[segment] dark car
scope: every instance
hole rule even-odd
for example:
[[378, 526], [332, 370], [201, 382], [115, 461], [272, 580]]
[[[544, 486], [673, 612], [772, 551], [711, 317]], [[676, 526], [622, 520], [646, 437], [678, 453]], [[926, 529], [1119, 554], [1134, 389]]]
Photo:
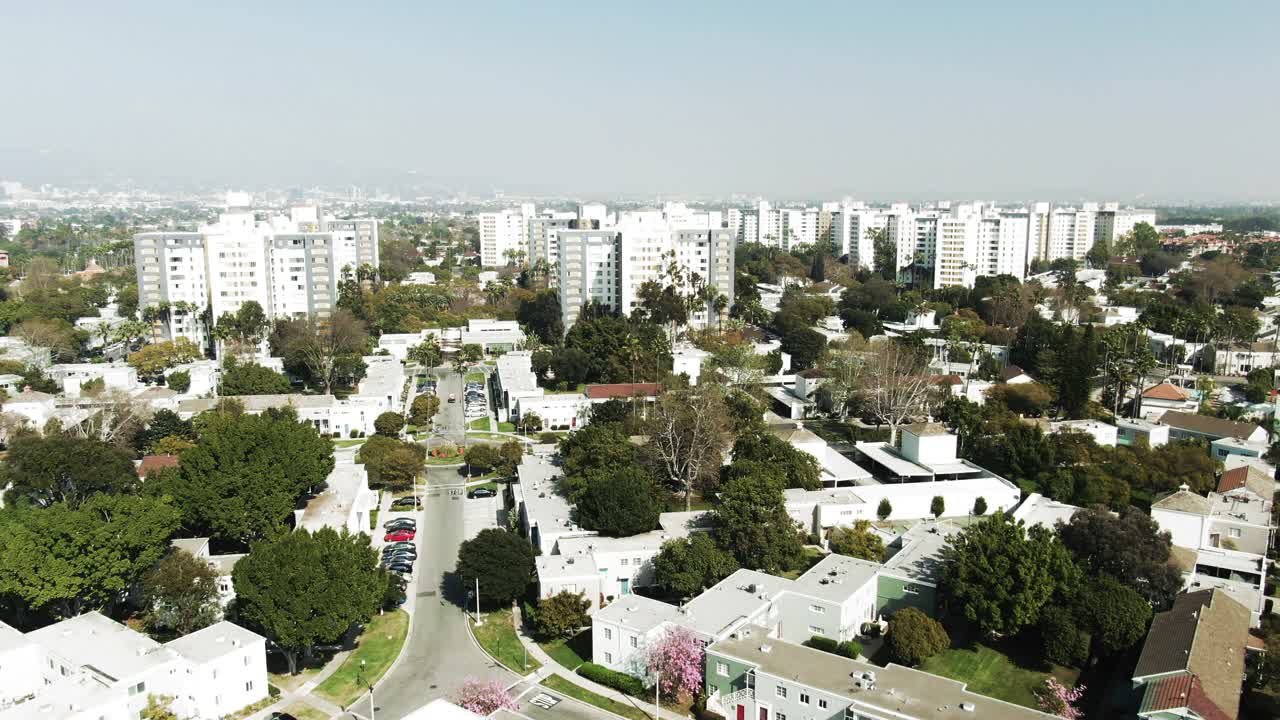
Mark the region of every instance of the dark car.
[[384, 546], [384, 550], [402, 550], [406, 549], [416, 551], [416, 545], [411, 542], [395, 542]]
[[387, 570], [394, 572], [405, 574], [411, 574], [413, 570], [412, 564], [406, 563], [394, 563], [387, 566]]
[[270, 716], [270, 720], [297, 720], [297, 718], [291, 714], [280, 712], [273, 712]]
[[402, 548], [398, 548], [383, 552], [382, 557], [385, 559], [396, 557], [403, 557], [416, 559], [418, 554], [415, 550], [411, 550]]
[[420, 507], [415, 498], [411, 497], [404, 497], [392, 501], [391, 508], [395, 510], [414, 509]]
[[416, 520], [409, 518], [395, 518], [384, 523], [384, 529], [390, 529], [394, 527], [406, 527], [410, 529], [416, 529]]
[[467, 496], [470, 498], [490, 498], [495, 496], [496, 492], [492, 488], [479, 487], [481, 488], [476, 488], [468, 492]]

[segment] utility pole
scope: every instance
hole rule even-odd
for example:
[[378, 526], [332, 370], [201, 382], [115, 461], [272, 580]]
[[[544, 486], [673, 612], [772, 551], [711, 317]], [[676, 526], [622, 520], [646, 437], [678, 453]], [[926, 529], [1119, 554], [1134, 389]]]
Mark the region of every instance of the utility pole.
[[660, 671], [655, 671], [655, 705], [654, 720], [660, 720], [660, 679], [661, 675]]
[[480, 598], [479, 583], [478, 576], [475, 580], [476, 614], [476, 625], [482, 624], [482, 621], [480, 613]]

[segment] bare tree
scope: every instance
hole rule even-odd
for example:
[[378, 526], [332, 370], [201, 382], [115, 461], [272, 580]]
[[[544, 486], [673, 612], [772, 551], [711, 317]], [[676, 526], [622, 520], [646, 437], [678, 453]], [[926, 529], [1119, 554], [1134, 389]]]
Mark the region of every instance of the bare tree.
[[845, 341], [831, 344], [821, 366], [826, 376], [821, 389], [829, 398], [833, 407], [838, 411], [841, 419], [846, 419], [848, 415], [848, 408], [859, 392], [866, 363], [866, 352], [851, 338]]
[[896, 445], [898, 427], [913, 418], [926, 412], [931, 398], [932, 380], [928, 375], [924, 360], [912, 349], [894, 340], [878, 342], [867, 357], [863, 372], [862, 394], [867, 407], [874, 416], [889, 426], [891, 431], [890, 444]]
[[691, 508], [691, 491], [697, 481], [720, 467], [730, 424], [722, 388], [716, 385], [668, 391], [659, 398], [649, 421], [650, 448], [659, 469], [671, 485], [682, 490], [685, 498], [686, 512]]
[[362, 352], [367, 336], [364, 324], [348, 311], [339, 309], [326, 319], [309, 323], [304, 327], [295, 328], [285, 341], [285, 345], [300, 359], [312, 376], [322, 384], [326, 394], [331, 393], [337, 378], [337, 361], [341, 356]]
[[92, 400], [88, 409], [91, 414], [83, 421], [70, 428], [69, 432], [76, 436], [95, 439], [116, 445], [124, 449], [131, 449], [134, 436], [145, 428], [153, 414], [149, 405], [133, 400], [127, 393], [117, 390], [111, 390]]
[[49, 349], [53, 361], [74, 359], [77, 353], [77, 346], [70, 326], [61, 321], [45, 320], [36, 318], [24, 321], [13, 328], [13, 334], [19, 337], [29, 346]]

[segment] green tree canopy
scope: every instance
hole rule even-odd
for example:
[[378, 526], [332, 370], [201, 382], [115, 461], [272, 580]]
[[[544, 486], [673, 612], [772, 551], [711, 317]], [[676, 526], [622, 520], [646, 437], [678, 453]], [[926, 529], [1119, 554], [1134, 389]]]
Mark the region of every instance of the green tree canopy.
[[482, 531], [475, 537], [462, 543], [459, 549], [457, 571], [463, 586], [468, 592], [473, 590], [478, 579], [481, 604], [491, 606], [504, 606], [525, 592], [533, 573], [533, 550], [529, 542], [518, 535], [501, 529], [489, 528]]
[[98, 495], [91, 497], [76, 508], [60, 502], [45, 508], [15, 507], [0, 513], [0, 593], [15, 597], [33, 610], [47, 610], [59, 618], [71, 617], [92, 609], [109, 611], [122, 601], [138, 579], [164, 555], [170, 538], [179, 526], [179, 513], [168, 501], [134, 495]]
[[165, 474], [144, 486], [149, 493], [172, 496], [183, 515], [183, 524], [189, 531], [207, 533], [219, 541], [242, 546], [280, 533], [300, 497], [321, 485], [334, 467], [332, 442], [320, 437], [312, 425], [298, 420], [291, 408], [257, 415], [228, 413], [215, 410], [201, 414], [196, 420], [199, 443], [183, 453], [177, 473]]
[[592, 624], [588, 613], [592, 603], [582, 592], [572, 593], [567, 590], [539, 600], [534, 619], [534, 625], [540, 636], [547, 639], [567, 638], [579, 630]]
[[658, 555], [654, 559], [655, 581], [667, 591], [683, 598], [693, 597], [738, 570], [738, 564], [731, 554], [718, 547], [712, 537], [705, 533], [694, 533], [688, 537], [673, 539], [664, 543]]
[[152, 630], [181, 636], [215, 623], [222, 617], [219, 603], [218, 576], [205, 560], [199, 559], [184, 550], [171, 549], [159, 563], [142, 577], [142, 593], [147, 606], [146, 623]]
[[387, 411], [378, 415], [374, 422], [375, 432], [379, 435], [390, 437], [397, 437], [405, 425], [405, 421], [403, 416], [395, 412]]
[[830, 550], [834, 553], [876, 562], [881, 562], [884, 557], [884, 544], [882, 538], [872, 530], [870, 522], [866, 520], [859, 520], [852, 526], [837, 527], [832, 530], [829, 540]]
[[950, 611], [963, 617], [986, 635], [1012, 634], [1037, 620], [1043, 607], [1053, 598], [1067, 596], [1079, 582], [1081, 574], [1068, 551], [1058, 540], [1052, 531], [1040, 525], [1026, 528], [1021, 521], [1015, 522], [1001, 511], [977, 521], [953, 536], [943, 550], [941, 593]]
[[288, 662], [290, 673], [296, 673], [298, 653], [309, 656], [314, 645], [335, 641], [354, 624], [367, 621], [379, 608], [386, 590], [387, 578], [377, 566], [377, 555], [364, 534], [339, 533], [328, 527], [313, 533], [303, 530], [282, 534], [271, 540], [254, 543], [249, 554], [237, 563], [233, 572], [239, 618], [262, 632], [280, 647]]
[[662, 508], [657, 497], [658, 493], [652, 478], [644, 469], [636, 466], [619, 467], [612, 473], [591, 480], [577, 502], [575, 518], [582, 527], [597, 531], [606, 536], [625, 537], [653, 530], [658, 527], [658, 518]]
[[1077, 600], [1077, 615], [1091, 631], [1092, 640], [1091, 653], [1095, 658], [1109, 657], [1134, 646], [1143, 638], [1152, 615], [1152, 607], [1138, 592], [1108, 575], [1095, 575], [1089, 579]]
[[764, 429], [740, 435], [733, 445], [733, 458], [735, 462], [740, 461], [759, 462], [777, 467], [786, 475], [786, 488], [800, 488], [812, 490], [821, 488], [821, 468], [815, 457], [800, 450]]
[[914, 666], [928, 658], [950, 647], [950, 638], [941, 624], [918, 609], [909, 607], [898, 611], [891, 618], [886, 639], [886, 644], [892, 661], [908, 666]]
[[1169, 532], [1160, 530], [1159, 526], [1150, 516], [1136, 508], [1129, 507], [1118, 517], [1098, 506], [1077, 511], [1068, 523], [1058, 526], [1058, 535], [1088, 576], [1108, 575], [1139, 593], [1159, 610], [1171, 607], [1174, 597], [1182, 588], [1181, 572], [1170, 564], [1171, 538]]
[[787, 513], [783, 491], [785, 480], [780, 469], [753, 463], [735, 463], [742, 472], [727, 479], [722, 485], [718, 504], [713, 513], [715, 539], [744, 567], [767, 571], [789, 570], [798, 563], [803, 553], [803, 539], [800, 529]]
[[6, 504], [29, 504], [45, 507], [62, 502], [74, 509], [96, 494], [103, 493], [113, 494], [130, 493], [136, 490], [139, 481], [131, 457], [113, 445], [98, 440], [58, 434], [42, 437], [29, 432], [12, 437], [4, 463], [0, 467], [0, 487], [9, 486], [5, 494]]
[[373, 435], [360, 448], [360, 460], [365, 466], [369, 474], [370, 484], [393, 489], [402, 489], [412, 487], [418, 475], [425, 465], [426, 451], [421, 445], [382, 435]]
[[288, 377], [255, 363], [238, 363], [234, 357], [228, 357], [224, 365], [221, 375], [220, 394], [226, 396], [284, 394], [292, 392]]

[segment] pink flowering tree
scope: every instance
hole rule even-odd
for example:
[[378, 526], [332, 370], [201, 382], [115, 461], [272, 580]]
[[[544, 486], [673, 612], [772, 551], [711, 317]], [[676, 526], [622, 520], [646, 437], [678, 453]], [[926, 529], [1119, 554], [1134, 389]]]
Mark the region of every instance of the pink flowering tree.
[[471, 677], [466, 679], [454, 696], [454, 702], [458, 705], [481, 716], [487, 716], [499, 709], [515, 710], [519, 707], [514, 698], [507, 692], [506, 688], [501, 682], [494, 680], [481, 680], [477, 678]]
[[1083, 719], [1083, 712], [1075, 705], [1084, 695], [1085, 685], [1079, 685], [1073, 688], [1069, 688], [1060, 683], [1056, 678], [1051, 676], [1045, 680], [1044, 687], [1036, 691], [1036, 696], [1041, 710], [1068, 720], [1079, 720]]
[[685, 701], [699, 694], [703, 681], [704, 657], [703, 643], [687, 628], [676, 627], [670, 629], [648, 647], [646, 669], [650, 676], [658, 674], [661, 694], [669, 699]]

